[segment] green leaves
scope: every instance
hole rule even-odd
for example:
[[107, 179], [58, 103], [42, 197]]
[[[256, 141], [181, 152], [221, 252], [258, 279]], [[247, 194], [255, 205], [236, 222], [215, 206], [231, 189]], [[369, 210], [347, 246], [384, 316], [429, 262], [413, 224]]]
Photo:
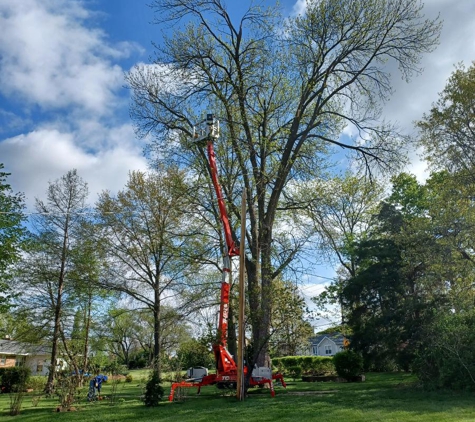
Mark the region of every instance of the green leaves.
[[9, 302], [13, 297], [10, 285], [10, 281], [12, 276], [11, 270], [13, 265], [20, 259], [20, 254], [25, 244], [25, 238], [27, 231], [23, 224], [27, 220], [24, 211], [25, 207], [23, 194], [13, 192], [10, 186], [7, 182], [7, 177], [11, 174], [1, 171], [5, 166], [0, 162], [0, 313], [8, 310], [10, 305]]
[[439, 98], [428, 114], [424, 114], [423, 119], [417, 123], [421, 133], [419, 143], [423, 146], [426, 159], [432, 164], [435, 169], [447, 169], [452, 172], [463, 170], [468, 170], [467, 177], [473, 178], [473, 169], [475, 162], [475, 64], [467, 68], [459, 64], [448, 80], [444, 90], [439, 94]]

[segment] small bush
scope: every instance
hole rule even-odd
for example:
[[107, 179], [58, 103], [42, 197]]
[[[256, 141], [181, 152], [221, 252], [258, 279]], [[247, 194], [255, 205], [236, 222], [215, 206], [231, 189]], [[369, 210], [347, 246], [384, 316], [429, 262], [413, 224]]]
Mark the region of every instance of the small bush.
[[186, 369], [192, 367], [198, 367], [202, 366], [205, 367], [210, 368], [214, 367], [215, 363], [215, 359], [213, 353], [209, 349], [207, 345], [195, 339], [192, 339], [188, 341], [181, 344], [177, 352], [177, 359], [182, 369]]
[[71, 376], [66, 370], [62, 372], [57, 374], [56, 382], [55, 387], [55, 392], [58, 397], [59, 401], [61, 410], [70, 410], [72, 406], [75, 402], [79, 401], [81, 395], [79, 391], [79, 378], [75, 376]]
[[137, 357], [129, 361], [128, 368], [131, 369], [142, 369], [146, 367], [148, 363], [147, 359], [144, 357]]
[[350, 350], [346, 350], [336, 354], [333, 358], [334, 364], [336, 371], [339, 376], [349, 380], [354, 377], [361, 375], [363, 371], [363, 360], [362, 356], [358, 353], [354, 351]]
[[19, 391], [21, 389], [25, 389], [31, 373], [30, 369], [26, 367], [11, 367], [0, 369], [0, 383], [2, 388], [2, 392], [6, 393], [15, 392]]
[[327, 375], [331, 375], [336, 373], [334, 363], [332, 357], [314, 357], [311, 367], [310, 371], [310, 375], [320, 376]]
[[47, 381], [47, 377], [43, 376], [30, 376], [26, 383], [26, 388], [28, 389], [32, 389], [35, 391], [43, 391]]
[[145, 389], [143, 400], [145, 405], [149, 407], [158, 406], [158, 405], [162, 398], [164, 393], [164, 389], [160, 384], [160, 380], [156, 372], [153, 370], [146, 384]]
[[131, 383], [133, 380], [133, 376], [131, 374], [127, 374], [125, 378], [125, 382], [127, 383]]
[[10, 393], [10, 405], [9, 414], [14, 417], [20, 413], [26, 387], [26, 385], [31, 373], [30, 369], [26, 367], [11, 367], [9, 368], [2, 368], [0, 371], [1, 383], [1, 392], [6, 393]]
[[300, 378], [302, 374], [302, 369], [300, 366], [296, 365], [296, 366], [289, 367], [287, 373], [294, 381], [298, 378]]
[[299, 363], [300, 357], [294, 356], [289, 356], [281, 358], [281, 360], [285, 368], [289, 369], [290, 368], [299, 365]]
[[283, 373], [285, 368], [280, 358], [275, 358], [273, 359], [272, 360], [272, 366], [275, 372]]

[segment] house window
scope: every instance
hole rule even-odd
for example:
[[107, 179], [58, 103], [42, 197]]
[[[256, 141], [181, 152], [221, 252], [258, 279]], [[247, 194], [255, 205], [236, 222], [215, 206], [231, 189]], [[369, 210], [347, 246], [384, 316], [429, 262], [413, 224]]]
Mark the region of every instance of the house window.
[[6, 355], [0, 355], [0, 365], [5, 365], [6, 361]]
[[325, 354], [327, 355], [331, 355], [332, 353], [332, 346], [330, 345], [326, 345], [325, 348]]
[[25, 360], [26, 358], [23, 356], [17, 356], [16, 358], [15, 365], [16, 367], [23, 366], [25, 362]]
[[313, 346], [312, 349], [313, 355], [318, 355], [318, 348], [317, 346]]

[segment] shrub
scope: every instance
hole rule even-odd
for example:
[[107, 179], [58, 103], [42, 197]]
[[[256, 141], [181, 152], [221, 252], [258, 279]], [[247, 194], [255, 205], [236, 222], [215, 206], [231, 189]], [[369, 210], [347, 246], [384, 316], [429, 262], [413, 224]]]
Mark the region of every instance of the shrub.
[[141, 357], [139, 356], [129, 361], [128, 368], [131, 369], [142, 369], [146, 367], [148, 363], [148, 361], [145, 357]]
[[10, 393], [10, 405], [9, 414], [14, 417], [20, 413], [27, 382], [32, 371], [26, 367], [12, 367], [10, 368], [2, 368], [0, 371], [1, 383], [1, 392], [6, 393]]
[[162, 398], [164, 393], [164, 390], [160, 384], [160, 380], [157, 373], [153, 370], [150, 375], [149, 379], [146, 384], [143, 399], [144, 404], [149, 407], [158, 406], [158, 405]]
[[457, 390], [467, 389], [475, 390], [475, 332], [473, 328], [475, 324], [475, 310], [461, 312], [457, 314], [439, 315], [431, 326], [427, 327], [424, 340], [421, 345], [413, 365], [412, 369], [426, 389], [432, 390], [442, 388]]
[[70, 410], [72, 406], [75, 402], [80, 400], [80, 395], [78, 391], [79, 387], [79, 378], [75, 376], [71, 376], [66, 370], [62, 372], [57, 374], [57, 376], [55, 388], [55, 392], [58, 397], [61, 410]]
[[294, 356], [289, 356], [281, 358], [281, 360], [284, 366], [284, 368], [288, 369], [295, 366], [299, 365], [299, 363], [300, 357]]
[[296, 365], [288, 368], [288, 374], [294, 381], [302, 375], [302, 369], [300, 366]]
[[316, 376], [335, 374], [336, 373], [334, 362], [332, 357], [319, 357], [315, 356], [312, 362], [311, 369], [311, 375], [318, 375]]
[[336, 371], [339, 376], [349, 380], [352, 378], [362, 374], [363, 370], [363, 360], [362, 356], [358, 353], [354, 351], [350, 350], [346, 350], [336, 354], [333, 358], [334, 364]]
[[283, 373], [285, 368], [280, 358], [275, 358], [273, 359], [272, 360], [272, 366], [275, 372]]
[[313, 356], [303, 356], [301, 360], [301, 364], [302, 370], [304, 373], [308, 373], [312, 371], [312, 368], [314, 364], [314, 361]]
[[133, 378], [131, 374], [127, 374], [125, 378], [125, 382], [127, 383], [131, 383], [133, 380]]
[[31, 373], [30, 369], [26, 367], [12, 367], [8, 368], [0, 368], [0, 381], [2, 389], [2, 392], [6, 393], [15, 392], [19, 391], [21, 389], [25, 389]]
[[26, 383], [26, 388], [28, 389], [32, 389], [35, 391], [43, 391], [47, 381], [47, 377], [43, 376], [30, 376]]

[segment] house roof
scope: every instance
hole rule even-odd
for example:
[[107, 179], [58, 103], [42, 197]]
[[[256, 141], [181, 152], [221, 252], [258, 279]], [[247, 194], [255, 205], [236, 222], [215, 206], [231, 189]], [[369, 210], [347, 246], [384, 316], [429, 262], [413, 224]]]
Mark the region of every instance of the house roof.
[[20, 355], [24, 356], [33, 355], [47, 355], [51, 353], [51, 349], [49, 347], [42, 345], [37, 345], [15, 341], [6, 339], [2, 339], [0, 342], [0, 355]]
[[317, 345], [317, 346], [326, 338], [330, 340], [340, 347], [343, 347], [344, 345], [345, 336], [339, 333], [326, 333], [328, 334], [324, 334], [314, 337], [310, 338], [310, 343], [313, 345]]

